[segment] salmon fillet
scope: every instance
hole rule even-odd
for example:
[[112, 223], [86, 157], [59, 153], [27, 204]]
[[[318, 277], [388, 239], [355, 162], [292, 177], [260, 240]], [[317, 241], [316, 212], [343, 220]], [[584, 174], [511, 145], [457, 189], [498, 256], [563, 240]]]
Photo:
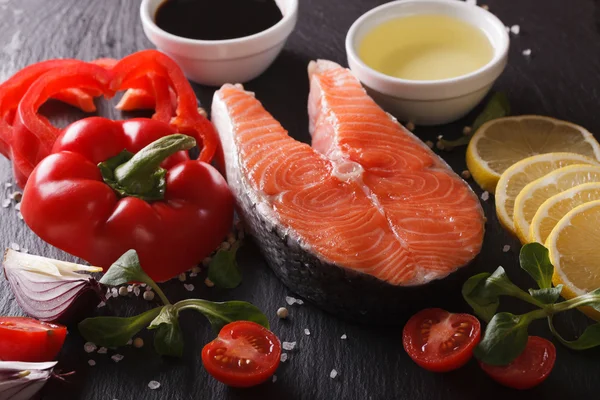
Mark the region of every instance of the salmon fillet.
[[[350, 71], [332, 62], [320, 60], [309, 65], [310, 90], [308, 109], [312, 146], [297, 141], [268, 113], [254, 96], [239, 85], [225, 85], [214, 94], [212, 116], [223, 145], [228, 180], [237, 199], [239, 208], [272, 268], [287, 283], [290, 275], [339, 275], [344, 280], [366, 277], [371, 281], [393, 286], [419, 286], [444, 277], [470, 262], [481, 250], [484, 232], [484, 216], [478, 200], [468, 185], [422, 142], [381, 109], [367, 94]], [[311, 298], [311, 294], [291, 283], [298, 293]], [[280, 244], [268, 233], [275, 232]]]

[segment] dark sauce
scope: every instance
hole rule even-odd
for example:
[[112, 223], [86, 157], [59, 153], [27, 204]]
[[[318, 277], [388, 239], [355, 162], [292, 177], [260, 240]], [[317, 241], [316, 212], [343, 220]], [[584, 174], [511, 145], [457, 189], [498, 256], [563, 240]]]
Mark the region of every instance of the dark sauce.
[[158, 27], [171, 34], [186, 38], [204, 40], [220, 40], [236, 38], [252, 35], [270, 28], [282, 19], [282, 14], [274, 0], [167, 0], [159, 6], [155, 15], [155, 21]]

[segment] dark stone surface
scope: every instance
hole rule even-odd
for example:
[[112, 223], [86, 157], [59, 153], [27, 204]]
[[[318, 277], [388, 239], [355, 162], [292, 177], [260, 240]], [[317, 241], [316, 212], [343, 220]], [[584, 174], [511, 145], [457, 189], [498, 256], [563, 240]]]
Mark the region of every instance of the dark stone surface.
[[[557, 345], [557, 365], [545, 383], [530, 392], [516, 392], [497, 385], [485, 376], [474, 361], [458, 371], [446, 374], [431, 374], [414, 365], [402, 349], [400, 328], [383, 328], [349, 323], [310, 305], [288, 307], [291, 315], [288, 321], [278, 321], [274, 313], [289, 293], [266, 265], [254, 245], [249, 244], [240, 250], [239, 257], [244, 274], [243, 284], [235, 290], [225, 291], [205, 288], [202, 275], [192, 281], [196, 287], [193, 293], [186, 292], [178, 280], [164, 284], [168, 295], [175, 301], [193, 295], [216, 300], [241, 299], [254, 302], [268, 314], [274, 332], [284, 341], [298, 341], [298, 347], [277, 371], [278, 381], [247, 390], [230, 389], [211, 379], [203, 369], [199, 356], [202, 346], [214, 337], [205, 319], [191, 312], [184, 313], [180, 321], [187, 341], [183, 360], [164, 360], [154, 354], [148, 332], [142, 335], [148, 344], [142, 349], [126, 348], [109, 351], [107, 355], [84, 353], [82, 340], [73, 326], [59, 360], [62, 369], [77, 371], [69, 386], [48, 386], [43, 399], [216, 399], [349, 399], [353, 400], [418, 399], [590, 398], [600, 391], [600, 349], [576, 352]], [[600, 132], [600, 114], [597, 110], [600, 93], [600, 64], [599, 3], [592, 0], [488, 0], [488, 5], [507, 25], [520, 24], [521, 35], [512, 37], [509, 66], [495, 87], [508, 93], [515, 114], [543, 114], [576, 122], [595, 132]], [[4, 79], [25, 65], [48, 58], [73, 57], [89, 60], [100, 57], [119, 57], [150, 46], [143, 34], [138, 17], [139, 0], [0, 0], [0, 78]], [[324, 58], [345, 64], [344, 37], [350, 25], [360, 14], [383, 2], [375, 0], [301, 0], [299, 24], [279, 58], [265, 74], [247, 85], [294, 136], [308, 142], [306, 106], [308, 91], [306, 69], [309, 59]], [[518, 268], [518, 243], [501, 229], [495, 217], [493, 198], [483, 204], [488, 220], [483, 251], [471, 268], [477, 271], [490, 271], [503, 264], [512, 279], [524, 287], [532, 283]], [[45, 244], [31, 233], [12, 209], [0, 209], [0, 246], [15, 242], [38, 254], [65, 259], [69, 256]], [[127, 316], [147, 309], [150, 305], [142, 299], [111, 299], [101, 312]], [[458, 136], [463, 126], [473, 120], [475, 112], [456, 124], [430, 129], [417, 128], [416, 133], [425, 140], [443, 134], [449, 137]], [[0, 281], [0, 315], [17, 315], [21, 313], [5, 281]], [[557, 319], [560, 331], [578, 333], [588, 322], [583, 315], [573, 312]], [[65, 107], [54, 105], [45, 111], [64, 114], [55, 118], [60, 125], [82, 114]], [[460, 150], [442, 155], [457, 172], [465, 169], [464, 152]], [[435, 299], [450, 311], [469, 311], [465, 303], [456, 297]], [[7, 160], [0, 160], [0, 182], [11, 182], [11, 171]], [[205, 107], [209, 105], [213, 89], [194, 86]], [[550, 337], [542, 321], [531, 326], [531, 333]], [[502, 307], [515, 312], [526, 311], [521, 304], [505, 301]], [[100, 113], [115, 118], [121, 117], [106, 105], [101, 104]], [[162, 387], [156, 391], [148, 390], [149, 380], [158, 380]], [[116, 365], [110, 358], [116, 351], [126, 357]], [[340, 372], [336, 380], [330, 379], [328, 375], [333, 368]], [[533, 49], [530, 59], [520, 54], [527, 47]], [[512, 246], [508, 253], [501, 252], [505, 243]], [[87, 360], [94, 359], [98, 365], [89, 368]], [[304, 328], [310, 329], [312, 335], [304, 336]], [[349, 340], [339, 340], [345, 332]]]

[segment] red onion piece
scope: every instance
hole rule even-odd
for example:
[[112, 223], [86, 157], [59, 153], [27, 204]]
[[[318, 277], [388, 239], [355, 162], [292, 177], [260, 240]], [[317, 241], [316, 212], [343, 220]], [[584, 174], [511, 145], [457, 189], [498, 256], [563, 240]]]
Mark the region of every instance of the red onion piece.
[[45, 384], [47, 380], [51, 377], [52, 371], [57, 362], [30, 363], [26, 362], [8, 362], [0, 361], [0, 400], [27, 400], [33, 397]]

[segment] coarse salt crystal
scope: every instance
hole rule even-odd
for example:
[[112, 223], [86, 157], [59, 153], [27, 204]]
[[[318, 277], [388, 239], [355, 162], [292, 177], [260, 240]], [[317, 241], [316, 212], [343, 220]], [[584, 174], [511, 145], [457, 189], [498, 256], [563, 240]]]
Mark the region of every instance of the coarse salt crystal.
[[282, 344], [282, 348], [287, 351], [295, 350], [294, 349], [296, 345], [296, 342], [288, 342], [284, 341]]
[[94, 352], [97, 348], [97, 347], [94, 343], [90, 342], [86, 342], [84, 345], [84, 349], [86, 353], [90, 353]]
[[133, 292], [135, 296], [139, 296], [141, 291], [140, 288], [141, 287], [136, 286], [133, 288]]
[[301, 305], [305, 304], [304, 303], [303, 300], [299, 299], [296, 299], [296, 304]]
[[18, 219], [23, 220], [23, 216], [21, 212], [19, 211], [17, 214]]
[[520, 32], [520, 26], [518, 25], [514, 25], [510, 27], [510, 30], [513, 34], [518, 35]]
[[126, 345], [131, 345], [133, 343], [133, 339], [130, 338], [127, 342]]
[[522, 54], [527, 57], [531, 55], [532, 51], [531, 49], [526, 49], [522, 51]]
[[505, 28], [506, 32], [510, 32], [510, 27], [509, 26], [505, 26]]
[[481, 196], [481, 198], [483, 201], [487, 201], [489, 198], [489, 192], [485, 191], [484, 191]]
[[160, 383], [156, 381], [153, 380], [148, 383], [148, 387], [152, 390], [156, 390], [156, 389], [160, 388]]
[[288, 354], [286, 353], [282, 353], [280, 359], [281, 362], [286, 362], [288, 358]]
[[89, 367], [90, 366], [95, 366], [96, 364], [95, 360], [90, 359], [91, 360], [88, 360]]
[[97, 352], [99, 354], [106, 354], [107, 352], [107, 348], [105, 347], [100, 347]]
[[7, 182], [4, 184], [5, 188], [10, 188], [12, 187], [12, 183], [8, 182]]
[[340, 338], [340, 339], [345, 340], [347, 339], [347, 335], [346, 334], [342, 334]]
[[192, 291], [194, 290], [194, 285], [192, 284], [185, 284], [183, 285], [186, 290], [191, 292]]
[[274, 384], [277, 380], [277, 376], [275, 375], [273, 375], [272, 380], [272, 381]]
[[305, 335], [309, 336], [311, 333], [309, 329], [307, 328], [305, 328], [304, 331]]
[[9, 199], [4, 199], [2, 203], [2, 207], [4, 208], [8, 208], [10, 206], [11, 202], [11, 200]]
[[105, 302], [101, 301], [97, 306], [97, 308], [100, 308], [105, 306], [106, 304]]
[[330, 377], [331, 379], [335, 379], [337, 377], [338, 373], [335, 369], [332, 369], [331, 373], [330, 371]]
[[112, 296], [114, 297], [118, 297], [119, 293], [118, 294], [118, 289], [114, 287], [112, 289], [111, 287]]
[[128, 285], [127, 288], [128, 293], [134, 292], [133, 291], [134, 286], [132, 285]]
[[17, 203], [14, 208], [16, 211], [20, 211], [21, 205], [21, 203]]
[[287, 304], [289, 305], [293, 305], [296, 301], [296, 299], [290, 296], [286, 296], [285, 299]]
[[123, 355], [119, 354], [113, 354], [115, 355], [111, 356], [111, 359], [116, 363], [120, 362], [124, 357]]
[[505, 253], [509, 251], [511, 247], [510, 245], [506, 245], [504, 246], [502, 251]]
[[20, 250], [20, 246], [16, 243], [15, 242], [11, 242], [9, 246], [10, 246], [11, 249], [15, 251], [19, 251]]
[[26, 248], [21, 248], [21, 250], [19, 250], [23, 253], [28, 253], [28, 249]]

